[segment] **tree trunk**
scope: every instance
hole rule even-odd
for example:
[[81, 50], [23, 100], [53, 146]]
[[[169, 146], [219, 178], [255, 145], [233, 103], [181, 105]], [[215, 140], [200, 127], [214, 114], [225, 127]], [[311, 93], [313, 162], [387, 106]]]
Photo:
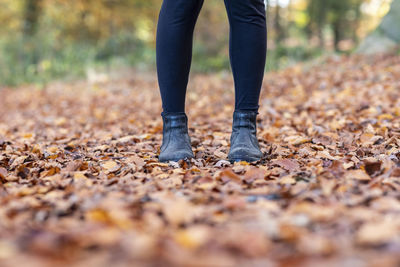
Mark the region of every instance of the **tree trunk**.
[[357, 53], [366, 54], [388, 53], [396, 50], [400, 43], [400, 0], [393, 0], [390, 10], [376, 30], [366, 37], [357, 50]]
[[285, 38], [285, 34], [284, 30], [282, 26], [281, 15], [281, 8], [279, 4], [279, 1], [277, 1], [275, 9], [275, 19], [274, 23], [276, 36], [276, 42], [278, 46]]
[[24, 15], [23, 29], [24, 36], [30, 37], [34, 35], [36, 32], [41, 10], [40, 3], [41, 5], [41, 0], [25, 0]]
[[335, 51], [339, 52], [340, 51], [339, 44], [340, 40], [341, 42], [341, 28], [340, 21], [335, 21], [332, 26], [333, 26], [334, 40], [334, 47]]
[[318, 16], [318, 27], [317, 31], [319, 42], [320, 49], [325, 47], [325, 41], [323, 33], [323, 29], [325, 25], [326, 21], [326, 4], [324, 3], [319, 5]]
[[362, 5], [360, 3], [355, 10], [356, 12], [355, 20], [353, 25], [352, 26], [353, 29], [352, 34], [352, 39], [355, 44], [357, 44], [359, 43], [359, 39], [357, 34], [357, 30], [359, 27], [361, 18], [362, 18], [361, 10], [360, 6]]
[[326, 15], [327, 3], [324, 2], [320, 2], [320, 0], [311, 0], [308, 2], [307, 11], [310, 18], [308, 24], [306, 28], [306, 31], [308, 39], [312, 39], [312, 37], [316, 35], [318, 37], [318, 41], [319, 45], [321, 48], [325, 47], [325, 41], [324, 37], [323, 30], [326, 24]]

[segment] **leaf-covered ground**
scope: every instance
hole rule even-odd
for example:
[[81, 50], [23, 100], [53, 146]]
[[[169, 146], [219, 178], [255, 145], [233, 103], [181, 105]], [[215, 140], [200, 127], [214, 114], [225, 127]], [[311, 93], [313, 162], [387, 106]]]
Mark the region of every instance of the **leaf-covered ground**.
[[296, 67], [266, 76], [261, 101], [258, 135], [265, 159], [257, 165], [239, 164], [232, 165], [225, 160], [229, 147], [234, 86], [230, 74], [193, 76], [188, 93], [187, 107], [191, 139], [196, 158], [190, 163], [159, 164], [156, 154], [161, 144], [162, 120], [158, 88], [154, 75], [135, 74], [129, 79], [121, 79], [99, 84], [53, 84], [44, 90], [31, 87], [0, 90], [0, 266], [53, 266], [58, 265], [83, 266], [315, 266], [400, 266], [400, 57], [353, 58], [332, 58], [312, 67]]

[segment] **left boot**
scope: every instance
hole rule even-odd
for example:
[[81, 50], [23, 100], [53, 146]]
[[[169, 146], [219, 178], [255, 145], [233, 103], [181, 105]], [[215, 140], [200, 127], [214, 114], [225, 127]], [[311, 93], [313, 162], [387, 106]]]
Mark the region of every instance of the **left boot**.
[[254, 111], [235, 111], [233, 115], [233, 120], [230, 150], [228, 155], [228, 159], [232, 162], [241, 161], [251, 162], [260, 160], [262, 158], [263, 154], [260, 149], [258, 141], [256, 135], [257, 128], [256, 127], [256, 118], [258, 113]]
[[162, 145], [160, 149], [159, 161], [161, 162], [178, 161], [182, 159], [190, 159], [194, 157], [191, 147], [191, 142], [190, 138], [188, 134], [188, 119], [185, 113], [179, 113], [165, 114], [163, 111], [162, 115], [163, 121], [163, 138]]

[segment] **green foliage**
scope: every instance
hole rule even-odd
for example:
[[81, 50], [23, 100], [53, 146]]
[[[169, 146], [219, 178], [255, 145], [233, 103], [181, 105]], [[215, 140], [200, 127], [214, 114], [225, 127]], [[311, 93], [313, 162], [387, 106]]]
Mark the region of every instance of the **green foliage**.
[[150, 49], [141, 41], [128, 34], [120, 34], [98, 42], [93, 44], [65, 40], [61, 41], [54, 38], [54, 35], [42, 33], [28, 39], [22, 35], [17, 35], [11, 38], [0, 40], [0, 84], [15, 85], [23, 83], [31, 83], [44, 84], [54, 79], [67, 78], [75, 78], [84, 76], [88, 67], [93, 66], [106, 66], [112, 64], [117, 58], [123, 58], [122, 62], [126, 65], [134, 65], [142, 61], [152, 61]]
[[365, 1], [361, 0], [328, 0], [324, 1], [316, 0], [309, 0], [308, 2], [307, 11], [309, 19], [307, 27], [307, 31], [310, 37], [313, 34], [318, 36], [320, 44], [320, 46], [324, 46], [325, 40], [323, 32], [325, 27], [329, 27], [332, 31], [334, 42], [335, 51], [341, 50], [339, 46], [340, 41], [347, 39], [352, 39], [352, 41], [357, 42], [357, 36], [356, 32], [362, 15], [360, 10], [361, 4]]
[[[54, 79], [82, 77], [88, 68], [121, 65], [149, 68], [155, 68], [155, 35], [157, 17], [162, 0], [1, 0], [0, 4], [0, 19], [3, 23], [0, 29], [0, 84], [13, 85], [24, 83], [36, 83], [43, 84]], [[334, 49], [339, 52], [350, 51], [358, 42], [357, 30], [363, 17], [360, 12], [360, 5], [369, 0], [292, 0], [288, 7], [273, 5], [267, 6], [268, 13], [269, 49], [266, 70], [280, 69], [300, 61], [310, 60]], [[228, 43], [229, 27], [223, 2], [219, 0], [209, 0], [205, 2], [196, 30], [192, 70], [202, 72], [211, 72], [229, 69]], [[341, 41], [345, 41], [345, 46], [341, 46]]]
[[400, 43], [400, 30], [399, 26], [400, 24], [400, 0], [394, 0], [392, 3], [391, 8], [389, 12], [384, 18], [379, 28], [383, 31], [385, 35], [397, 43]]
[[312, 47], [304, 44], [293, 47], [284, 46], [280, 45], [275, 50], [270, 50], [267, 57], [268, 57], [266, 68], [267, 71], [270, 71], [284, 68], [294, 64], [300, 62], [311, 60], [318, 57], [322, 55], [324, 51], [320, 48], [316, 47]]

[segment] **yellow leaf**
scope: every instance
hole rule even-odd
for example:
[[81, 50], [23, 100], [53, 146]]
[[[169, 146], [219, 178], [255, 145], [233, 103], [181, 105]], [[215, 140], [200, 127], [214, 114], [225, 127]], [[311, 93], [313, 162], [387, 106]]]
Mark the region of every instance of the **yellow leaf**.
[[371, 180], [370, 176], [363, 170], [359, 169], [357, 170], [351, 170], [346, 173], [345, 176], [346, 179], [354, 179], [362, 181], [367, 181]]
[[208, 240], [209, 234], [208, 228], [199, 226], [195, 226], [188, 229], [182, 230], [177, 232], [174, 237], [175, 241], [182, 246], [186, 248], [193, 249], [197, 248], [202, 245]]
[[296, 180], [290, 175], [286, 175], [288, 176], [285, 176], [281, 179], [279, 181], [280, 184], [285, 185], [289, 185], [296, 184]]
[[343, 164], [343, 168], [346, 169], [348, 169], [355, 166], [355, 163], [351, 161], [347, 163], [345, 163]]
[[306, 143], [310, 141], [310, 139], [305, 137], [299, 136], [289, 136], [284, 139], [284, 141], [289, 143], [290, 144], [295, 146], [298, 145]]
[[361, 142], [365, 143], [370, 141], [374, 136], [374, 134], [370, 133], [365, 133], [361, 135], [360, 138]]
[[393, 118], [394, 117], [390, 114], [386, 113], [384, 114], [383, 114], [379, 116], [378, 117], [379, 120], [392, 120]]
[[393, 221], [385, 221], [381, 222], [375, 222], [364, 224], [359, 230], [356, 235], [356, 239], [359, 244], [366, 245], [381, 245], [389, 242], [397, 237], [399, 232], [399, 226]]
[[47, 170], [42, 172], [40, 176], [41, 178], [55, 175], [55, 174], [60, 172], [60, 168], [58, 167], [54, 167], [54, 166], [52, 167]]
[[215, 150], [217, 151], [214, 151], [214, 155], [219, 158], [226, 158], [226, 154], [223, 152], [219, 150]]
[[86, 213], [86, 216], [88, 220], [98, 222], [106, 223], [110, 221], [110, 219], [109, 214], [105, 211], [101, 209], [94, 209], [96, 210], [92, 210]]
[[204, 190], [211, 190], [217, 186], [217, 183], [215, 182], [207, 182], [209, 183], [204, 183], [196, 185], [196, 188]]
[[32, 153], [39, 154], [41, 153], [41, 150], [39, 145], [35, 144], [32, 148]]
[[396, 107], [395, 110], [395, 116], [400, 116], [400, 107]]
[[54, 146], [50, 147], [46, 150], [50, 153], [53, 154], [58, 152], [58, 147]]
[[32, 133], [26, 133], [22, 135], [22, 137], [28, 139], [34, 136], [33, 135]]
[[83, 172], [75, 172], [74, 175], [74, 179], [86, 179], [87, 178], [84, 174]]
[[119, 166], [117, 162], [111, 160], [104, 162], [102, 165], [103, 168], [110, 172], [113, 172], [119, 169]]
[[54, 121], [54, 122], [56, 126], [60, 126], [64, 125], [67, 121], [68, 120], [64, 117], [60, 117], [58, 118]]

